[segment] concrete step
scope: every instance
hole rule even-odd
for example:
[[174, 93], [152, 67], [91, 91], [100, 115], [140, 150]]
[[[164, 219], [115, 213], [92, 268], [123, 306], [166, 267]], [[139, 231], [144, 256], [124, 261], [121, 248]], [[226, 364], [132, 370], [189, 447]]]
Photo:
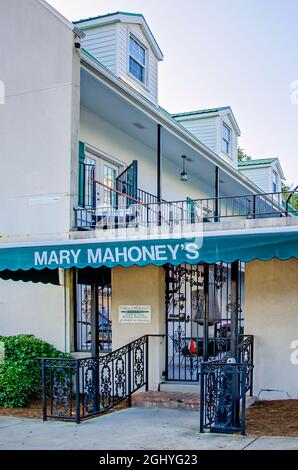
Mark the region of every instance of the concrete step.
[[179, 408], [186, 409], [199, 410], [199, 397], [198, 393], [188, 392], [149, 391], [147, 392], [140, 392], [132, 395], [132, 406], [139, 407], [146, 407], [171, 408], [175, 409]]
[[200, 392], [199, 383], [189, 382], [180, 382], [173, 381], [169, 382], [166, 382], [160, 383], [159, 388], [160, 391], [171, 392], [185, 392], [197, 394]]

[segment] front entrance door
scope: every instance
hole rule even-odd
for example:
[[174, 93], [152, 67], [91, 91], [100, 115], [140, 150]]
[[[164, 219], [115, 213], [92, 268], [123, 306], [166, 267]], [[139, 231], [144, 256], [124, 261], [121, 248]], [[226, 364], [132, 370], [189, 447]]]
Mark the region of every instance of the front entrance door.
[[[75, 271], [75, 341], [76, 351], [85, 352], [92, 352], [92, 339], [94, 335], [92, 335], [92, 305], [96, 305], [95, 319], [96, 329], [95, 335], [98, 348], [97, 354], [101, 352], [110, 352], [112, 349], [112, 332], [111, 309], [111, 270], [102, 266], [101, 268], [88, 268], [80, 269]], [[96, 298], [92, 298], [95, 294]]]
[[[203, 360], [219, 358], [228, 353], [231, 347], [231, 320], [232, 306], [231, 289], [232, 283], [231, 264], [221, 263], [210, 265], [202, 263], [197, 265], [184, 264], [177, 266], [168, 265], [166, 276], [166, 329], [167, 337], [166, 360], [166, 379], [170, 381], [195, 381], [199, 380], [200, 364]], [[242, 310], [243, 294], [244, 265], [240, 264], [237, 281], [238, 303], [238, 333], [243, 335], [243, 314]]]

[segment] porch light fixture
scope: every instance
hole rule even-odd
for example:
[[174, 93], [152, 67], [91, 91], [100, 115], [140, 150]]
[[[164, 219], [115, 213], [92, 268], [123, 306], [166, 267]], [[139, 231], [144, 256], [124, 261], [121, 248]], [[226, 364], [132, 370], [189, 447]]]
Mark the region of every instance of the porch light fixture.
[[180, 175], [180, 180], [184, 182], [187, 182], [188, 180], [188, 175], [186, 171], [185, 170], [185, 161], [187, 157], [184, 155], [181, 156], [183, 164], [183, 169]]

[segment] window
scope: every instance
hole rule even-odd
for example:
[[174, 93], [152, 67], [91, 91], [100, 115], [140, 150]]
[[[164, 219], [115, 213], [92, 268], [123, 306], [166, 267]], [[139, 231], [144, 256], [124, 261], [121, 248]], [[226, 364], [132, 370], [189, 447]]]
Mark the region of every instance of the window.
[[135, 40], [131, 35], [129, 41], [129, 72], [138, 80], [143, 83], [145, 83], [145, 73], [146, 57], [146, 53], [145, 48], [141, 46], [139, 42]]
[[278, 175], [274, 170], [273, 173], [273, 192], [278, 192]]
[[116, 173], [116, 169], [111, 166], [107, 164], [104, 164], [103, 179], [103, 181], [104, 185], [112, 189], [110, 190], [106, 188], [104, 190], [104, 204], [109, 206], [111, 205], [115, 205], [116, 193], [112, 190], [115, 189], [117, 172]]
[[222, 137], [222, 151], [226, 154], [230, 156], [231, 154], [231, 129], [224, 123], [223, 122]]

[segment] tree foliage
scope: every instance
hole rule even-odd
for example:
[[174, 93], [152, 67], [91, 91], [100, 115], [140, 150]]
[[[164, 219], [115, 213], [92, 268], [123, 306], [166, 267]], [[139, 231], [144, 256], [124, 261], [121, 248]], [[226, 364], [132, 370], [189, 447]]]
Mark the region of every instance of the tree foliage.
[[238, 160], [239, 162], [251, 160], [253, 158], [245, 152], [245, 150], [239, 147], [238, 150]]

